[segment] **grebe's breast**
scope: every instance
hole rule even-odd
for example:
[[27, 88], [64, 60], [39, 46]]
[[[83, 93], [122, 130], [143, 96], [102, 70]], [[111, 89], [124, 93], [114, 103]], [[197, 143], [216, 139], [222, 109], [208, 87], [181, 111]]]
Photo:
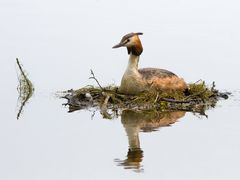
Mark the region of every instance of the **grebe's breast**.
[[148, 87], [149, 89], [165, 91], [171, 90], [169, 91], [181, 90], [181, 91], [186, 89], [187, 87], [187, 85], [185, 81], [181, 78], [180, 78], [175, 74], [169, 71], [164, 69], [152, 68], [144, 68], [138, 70], [142, 77], [144, 82], [145, 82], [147, 88]]

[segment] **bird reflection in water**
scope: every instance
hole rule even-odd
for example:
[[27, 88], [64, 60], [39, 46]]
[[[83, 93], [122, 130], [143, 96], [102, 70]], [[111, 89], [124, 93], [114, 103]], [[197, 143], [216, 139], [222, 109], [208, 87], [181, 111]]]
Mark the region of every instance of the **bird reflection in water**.
[[155, 131], [160, 128], [169, 126], [174, 123], [185, 115], [185, 112], [179, 111], [173, 112], [169, 112], [147, 111], [140, 111], [124, 110], [122, 113], [121, 117], [121, 121], [124, 127], [127, 134], [129, 145], [128, 154], [127, 152], [127, 157], [125, 160], [115, 159], [115, 163], [116, 161], [118, 166], [122, 166], [126, 169], [131, 169], [135, 171], [136, 172], [142, 172], [144, 167], [140, 164], [143, 160], [143, 151], [140, 146], [139, 133], [140, 132], [150, 132]]

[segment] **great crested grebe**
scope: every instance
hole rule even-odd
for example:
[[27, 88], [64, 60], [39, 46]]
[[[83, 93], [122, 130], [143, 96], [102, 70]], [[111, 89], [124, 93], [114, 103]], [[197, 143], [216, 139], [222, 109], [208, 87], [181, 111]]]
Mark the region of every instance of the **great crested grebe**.
[[149, 68], [138, 69], [138, 64], [140, 55], [143, 51], [142, 45], [138, 35], [144, 34], [139, 32], [137, 33], [130, 33], [124, 36], [121, 40], [119, 44], [113, 46], [113, 48], [126, 47], [129, 55], [129, 60], [127, 68], [122, 78], [120, 87], [118, 92], [126, 94], [137, 94], [144, 91], [184, 91], [187, 89], [187, 85], [184, 80], [173, 73], [165, 69]]

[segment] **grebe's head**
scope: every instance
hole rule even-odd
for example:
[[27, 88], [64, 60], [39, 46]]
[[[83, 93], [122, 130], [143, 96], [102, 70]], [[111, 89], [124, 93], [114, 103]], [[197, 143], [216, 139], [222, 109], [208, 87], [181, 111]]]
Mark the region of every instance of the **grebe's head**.
[[128, 51], [128, 54], [132, 54], [138, 56], [140, 56], [143, 50], [141, 42], [139, 38], [139, 35], [143, 35], [143, 33], [139, 32], [135, 33], [130, 33], [125, 35], [118, 44], [112, 47], [113, 48], [126, 47]]

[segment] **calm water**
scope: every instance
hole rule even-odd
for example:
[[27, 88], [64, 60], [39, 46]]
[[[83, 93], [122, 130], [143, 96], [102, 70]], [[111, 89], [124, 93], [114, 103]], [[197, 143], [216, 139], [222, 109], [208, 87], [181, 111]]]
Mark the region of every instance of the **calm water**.
[[[240, 99], [240, 83], [239, 78], [240, 54], [240, 22], [239, 1], [227, 1], [206, 0], [195, 2], [188, 0], [180, 1], [120, 1], [116, 2], [108, 0], [72, 1], [60, 1], [0, 0], [0, 50], [1, 105], [0, 138], [1, 145], [0, 152], [0, 179], [8, 180], [77, 179], [190, 179], [240, 179], [240, 154], [240, 123], [239, 119]], [[88, 79], [90, 75], [90, 69], [93, 69], [101, 84], [106, 85], [114, 83], [118, 85], [127, 63], [127, 54], [125, 49], [112, 50], [111, 47], [119, 41], [122, 35], [132, 31], [141, 31], [145, 33], [142, 37], [144, 52], [140, 60], [140, 67], [159, 67], [171, 70], [183, 77], [188, 82], [193, 82], [202, 79], [209, 83], [215, 81], [219, 89], [234, 92], [228, 101], [220, 101], [215, 109], [207, 111], [208, 118], [190, 113], [177, 112], [169, 114], [153, 114], [149, 117], [145, 114], [138, 114], [131, 112], [124, 112], [122, 117], [112, 120], [103, 119], [97, 111], [92, 119], [92, 111], [80, 111], [72, 113], [67, 113], [67, 108], [62, 105], [65, 101], [54, 96], [57, 91], [81, 87], [95, 82]], [[17, 113], [18, 83], [15, 62], [16, 56], [20, 59], [35, 87], [34, 95], [27, 104], [20, 119], [16, 119]]]

